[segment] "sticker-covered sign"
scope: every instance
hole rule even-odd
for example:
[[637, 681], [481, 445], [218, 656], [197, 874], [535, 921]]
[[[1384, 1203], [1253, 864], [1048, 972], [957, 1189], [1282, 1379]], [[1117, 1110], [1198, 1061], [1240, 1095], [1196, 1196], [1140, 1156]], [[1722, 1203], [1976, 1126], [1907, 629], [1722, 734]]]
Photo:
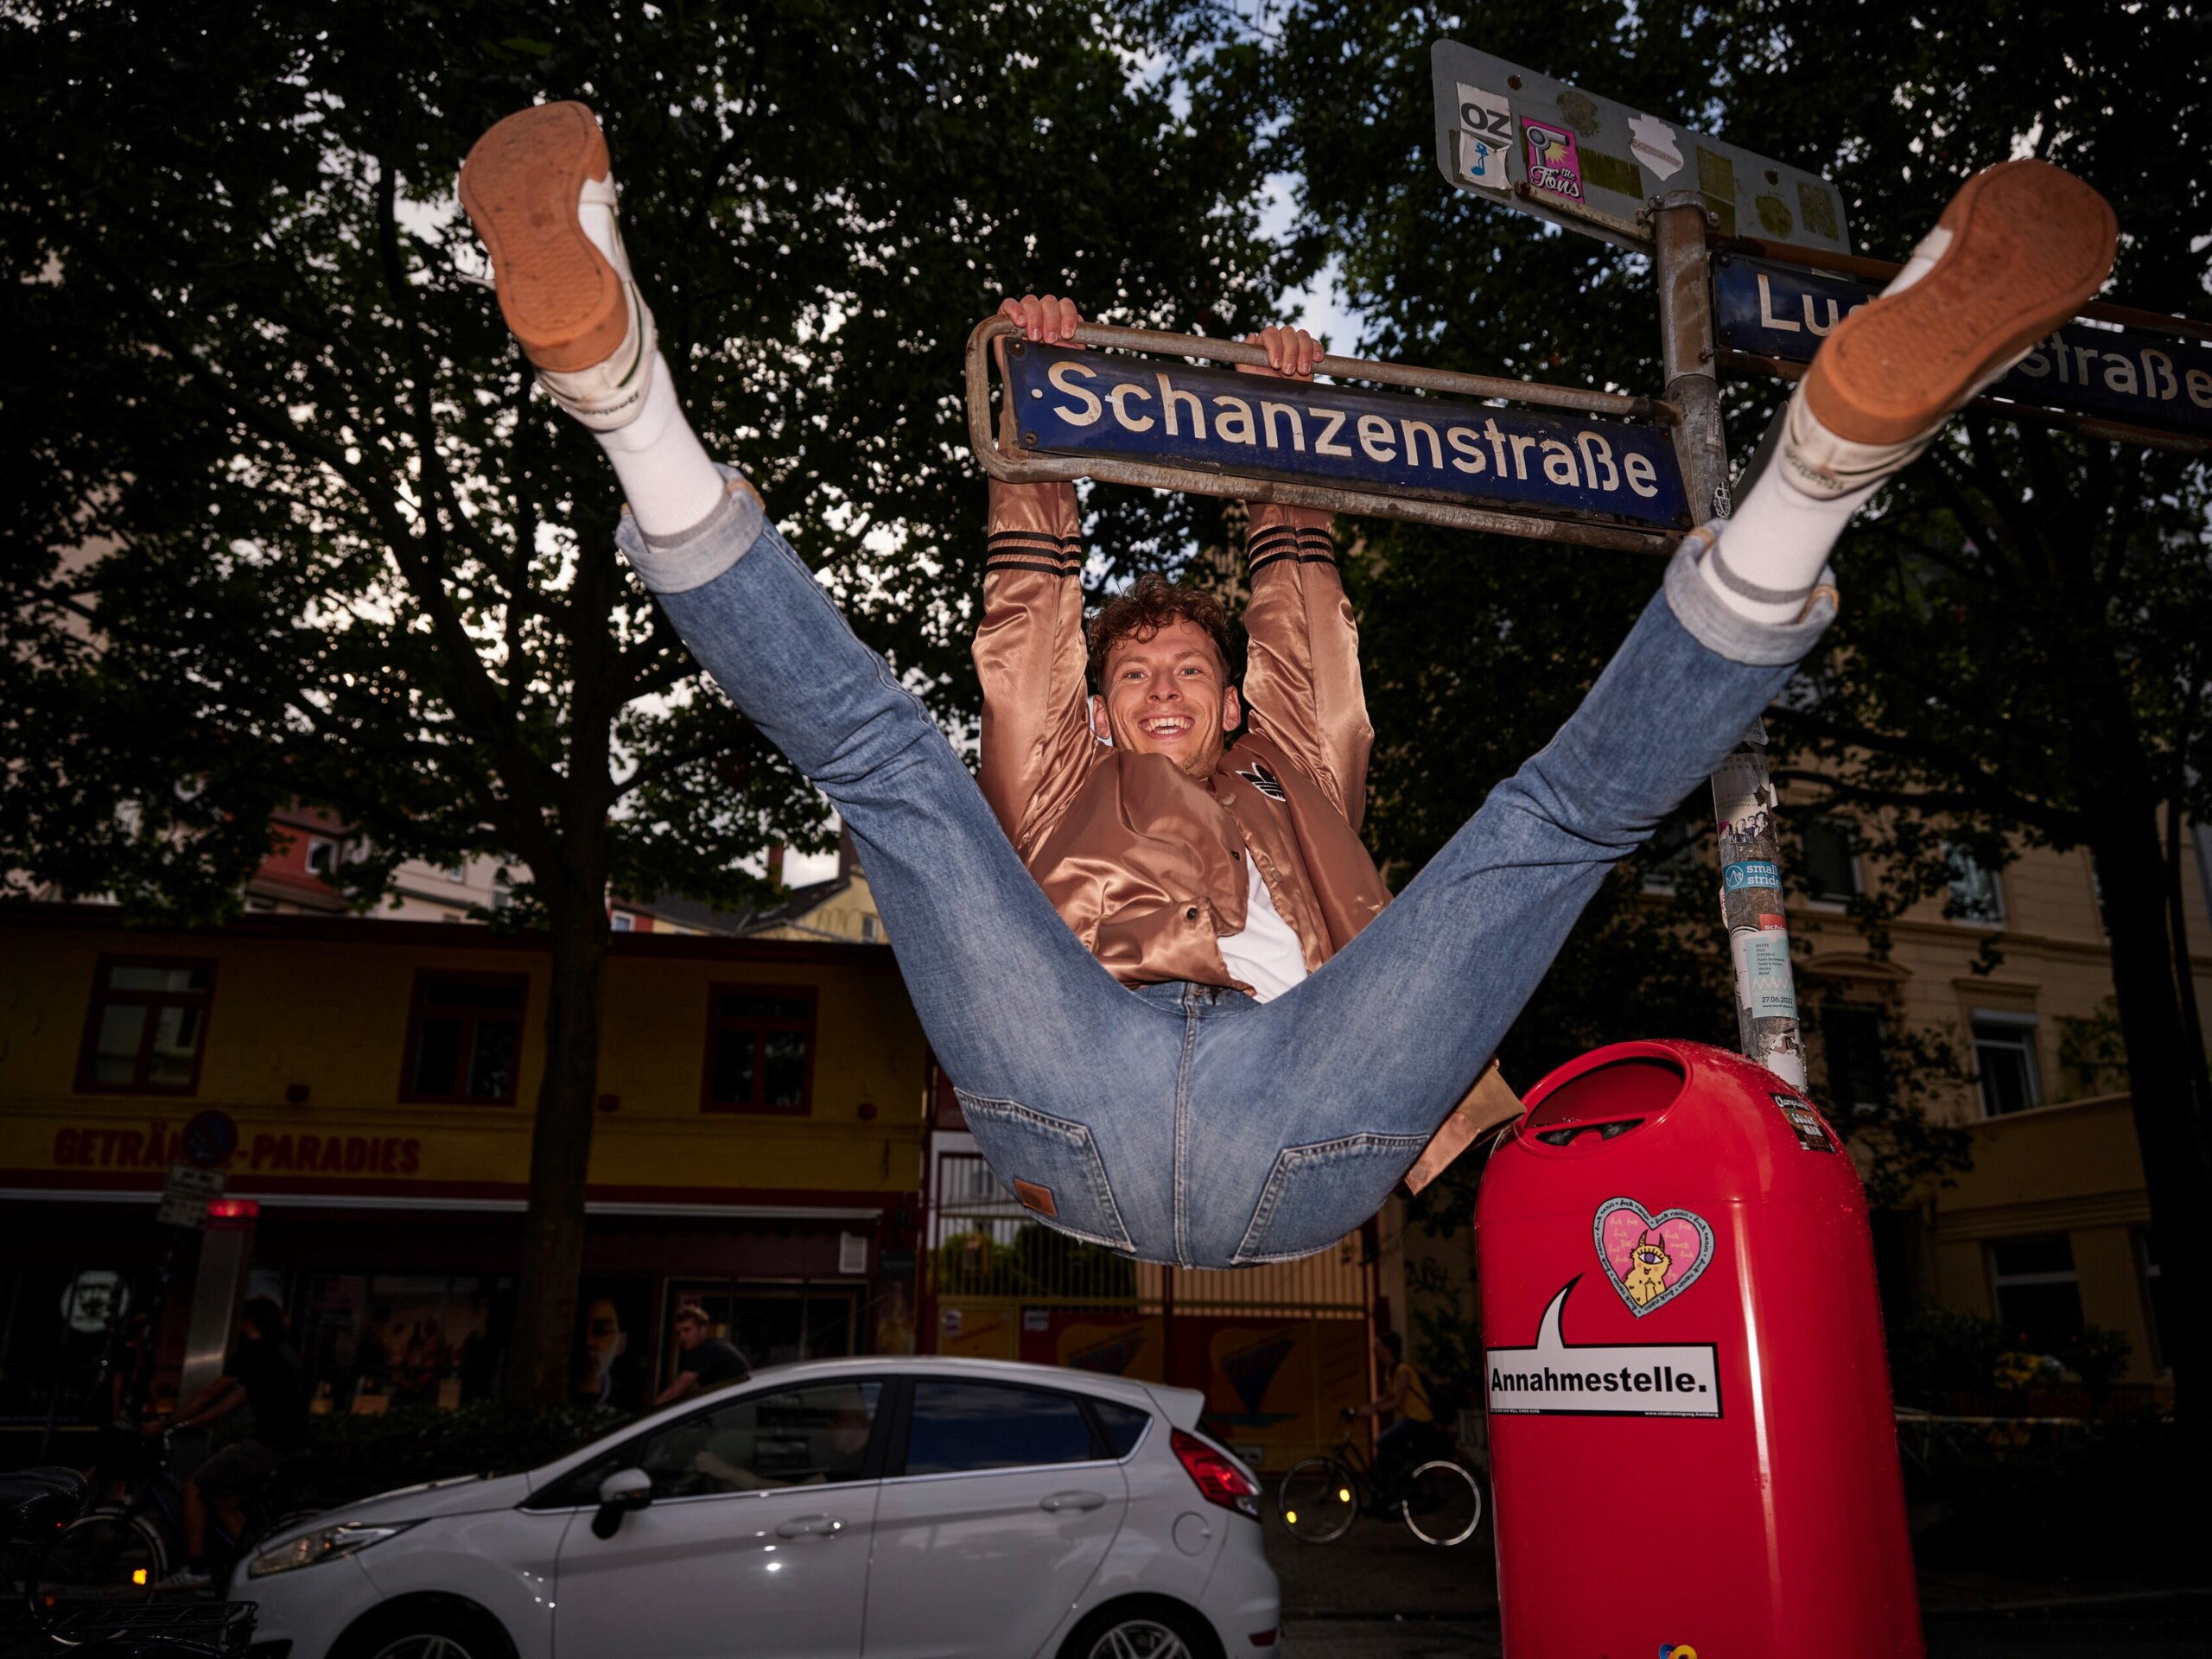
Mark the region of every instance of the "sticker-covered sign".
[[1703, 1218], [1685, 1209], [1668, 1209], [1654, 1216], [1631, 1198], [1616, 1197], [1599, 1205], [1593, 1221], [1593, 1240], [1601, 1265], [1626, 1306], [1638, 1319], [1656, 1311], [1689, 1289], [1710, 1263], [1715, 1245], [1712, 1229]]
[[1770, 1097], [1804, 1149], [1833, 1154], [1838, 1147], [1815, 1109], [1806, 1100], [1792, 1096], [1773, 1093]]
[[[2075, 323], [2042, 339], [2021, 362], [1985, 391], [1988, 397], [2142, 425], [2212, 435], [2212, 343], [2142, 331]], [[1878, 286], [1832, 273], [1736, 255], [1720, 255], [1713, 263], [1716, 336], [1726, 354], [1807, 364], [1837, 323], [1875, 296]]]
[[1459, 158], [1460, 174], [1469, 184], [1483, 188], [1510, 192], [1512, 181], [1508, 160], [1515, 139], [1509, 103], [1500, 93], [1461, 83], [1458, 87]]
[[[1432, 80], [1438, 117], [1437, 163], [1454, 187], [1492, 191], [1505, 205], [1625, 247], [1648, 248], [1650, 230], [1637, 217], [1651, 198], [1679, 188], [1695, 190], [1717, 220], [1718, 233], [1843, 253], [1851, 251], [1842, 196], [1834, 185], [1815, 173], [1697, 132], [1679, 122], [1591, 92], [1448, 39], [1432, 47]], [[1502, 102], [1522, 135], [1517, 147], [1492, 126]]]
[[1473, 503], [1510, 510], [1572, 513], [1667, 529], [1689, 527], [1688, 504], [1672, 443], [1663, 428], [1407, 395], [1379, 393], [1017, 342], [1007, 352], [1007, 381], [1025, 449], [1058, 454], [1111, 457], [1173, 465], [1211, 473], [1323, 483], [1405, 498]]
[[1489, 1409], [1495, 1414], [1720, 1418], [1723, 1414], [1716, 1344], [1706, 1343], [1569, 1344], [1561, 1332], [1563, 1309], [1580, 1275], [1561, 1287], [1544, 1311], [1533, 1346], [1488, 1349], [1484, 1356]]

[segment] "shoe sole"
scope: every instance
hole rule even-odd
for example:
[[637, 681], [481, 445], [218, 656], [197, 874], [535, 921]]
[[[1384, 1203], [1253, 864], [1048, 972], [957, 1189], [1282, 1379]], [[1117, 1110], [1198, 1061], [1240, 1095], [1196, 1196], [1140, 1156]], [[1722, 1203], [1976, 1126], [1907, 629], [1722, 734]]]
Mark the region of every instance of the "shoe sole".
[[460, 174], [460, 196], [490, 257], [501, 313], [531, 361], [539, 368], [564, 373], [587, 369], [614, 355], [624, 344], [630, 320], [622, 283], [611, 265], [586, 236], [577, 217], [578, 194], [588, 179], [606, 179], [611, 173], [610, 154], [595, 117], [585, 105], [571, 101], [537, 106], [505, 118], [484, 134], [468, 153]]
[[2101, 195], [2072, 175], [2044, 162], [2021, 161], [1986, 168], [1959, 190], [1938, 223], [1954, 232], [1949, 246], [1926, 276], [1899, 295], [1874, 302], [1840, 322], [1824, 343], [1803, 383], [1810, 410], [1830, 433], [1853, 442], [1878, 446], [1903, 442], [1925, 433], [1967, 400], [1985, 377], [2078, 313], [2109, 275], [2116, 243], [2116, 217]]

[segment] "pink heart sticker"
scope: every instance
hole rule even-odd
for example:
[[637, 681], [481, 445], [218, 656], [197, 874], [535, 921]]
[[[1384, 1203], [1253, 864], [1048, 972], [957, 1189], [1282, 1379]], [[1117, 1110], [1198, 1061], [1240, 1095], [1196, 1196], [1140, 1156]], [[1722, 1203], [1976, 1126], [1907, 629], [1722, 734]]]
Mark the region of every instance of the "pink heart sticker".
[[1707, 1267], [1715, 1249], [1713, 1231], [1703, 1217], [1677, 1207], [1653, 1214], [1632, 1198], [1618, 1196], [1599, 1206], [1593, 1224], [1593, 1242], [1608, 1277], [1632, 1313], [1640, 1318], [1665, 1305], [1690, 1287]]

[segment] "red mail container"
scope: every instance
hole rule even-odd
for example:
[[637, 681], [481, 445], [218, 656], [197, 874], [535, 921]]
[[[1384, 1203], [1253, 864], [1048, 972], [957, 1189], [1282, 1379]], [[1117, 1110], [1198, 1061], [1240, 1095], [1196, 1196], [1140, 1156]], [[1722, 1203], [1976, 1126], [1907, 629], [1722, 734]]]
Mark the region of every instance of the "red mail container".
[[1849, 1158], [1816, 1110], [1778, 1077], [1732, 1053], [1687, 1042], [1618, 1044], [1582, 1057], [1545, 1078], [1484, 1172], [1476, 1215], [1504, 1651], [1510, 1659], [1803, 1658], [1919, 1655], [1923, 1649], [1864, 1192]]

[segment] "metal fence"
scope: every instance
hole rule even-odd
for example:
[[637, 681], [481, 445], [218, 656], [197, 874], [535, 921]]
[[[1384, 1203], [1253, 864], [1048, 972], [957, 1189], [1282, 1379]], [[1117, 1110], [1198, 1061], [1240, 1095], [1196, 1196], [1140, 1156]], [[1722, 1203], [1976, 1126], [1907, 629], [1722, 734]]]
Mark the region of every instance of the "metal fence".
[[926, 1342], [940, 1353], [1034, 1361], [1199, 1389], [1206, 1395], [1206, 1426], [1257, 1464], [1272, 1469], [1333, 1443], [1344, 1432], [1339, 1412], [1372, 1394], [1369, 1342], [1374, 1268], [1358, 1233], [1304, 1260], [1229, 1270], [1185, 1269], [1134, 1261], [1050, 1230], [1028, 1213], [975, 1154], [950, 1153], [937, 1159], [923, 1266]]

